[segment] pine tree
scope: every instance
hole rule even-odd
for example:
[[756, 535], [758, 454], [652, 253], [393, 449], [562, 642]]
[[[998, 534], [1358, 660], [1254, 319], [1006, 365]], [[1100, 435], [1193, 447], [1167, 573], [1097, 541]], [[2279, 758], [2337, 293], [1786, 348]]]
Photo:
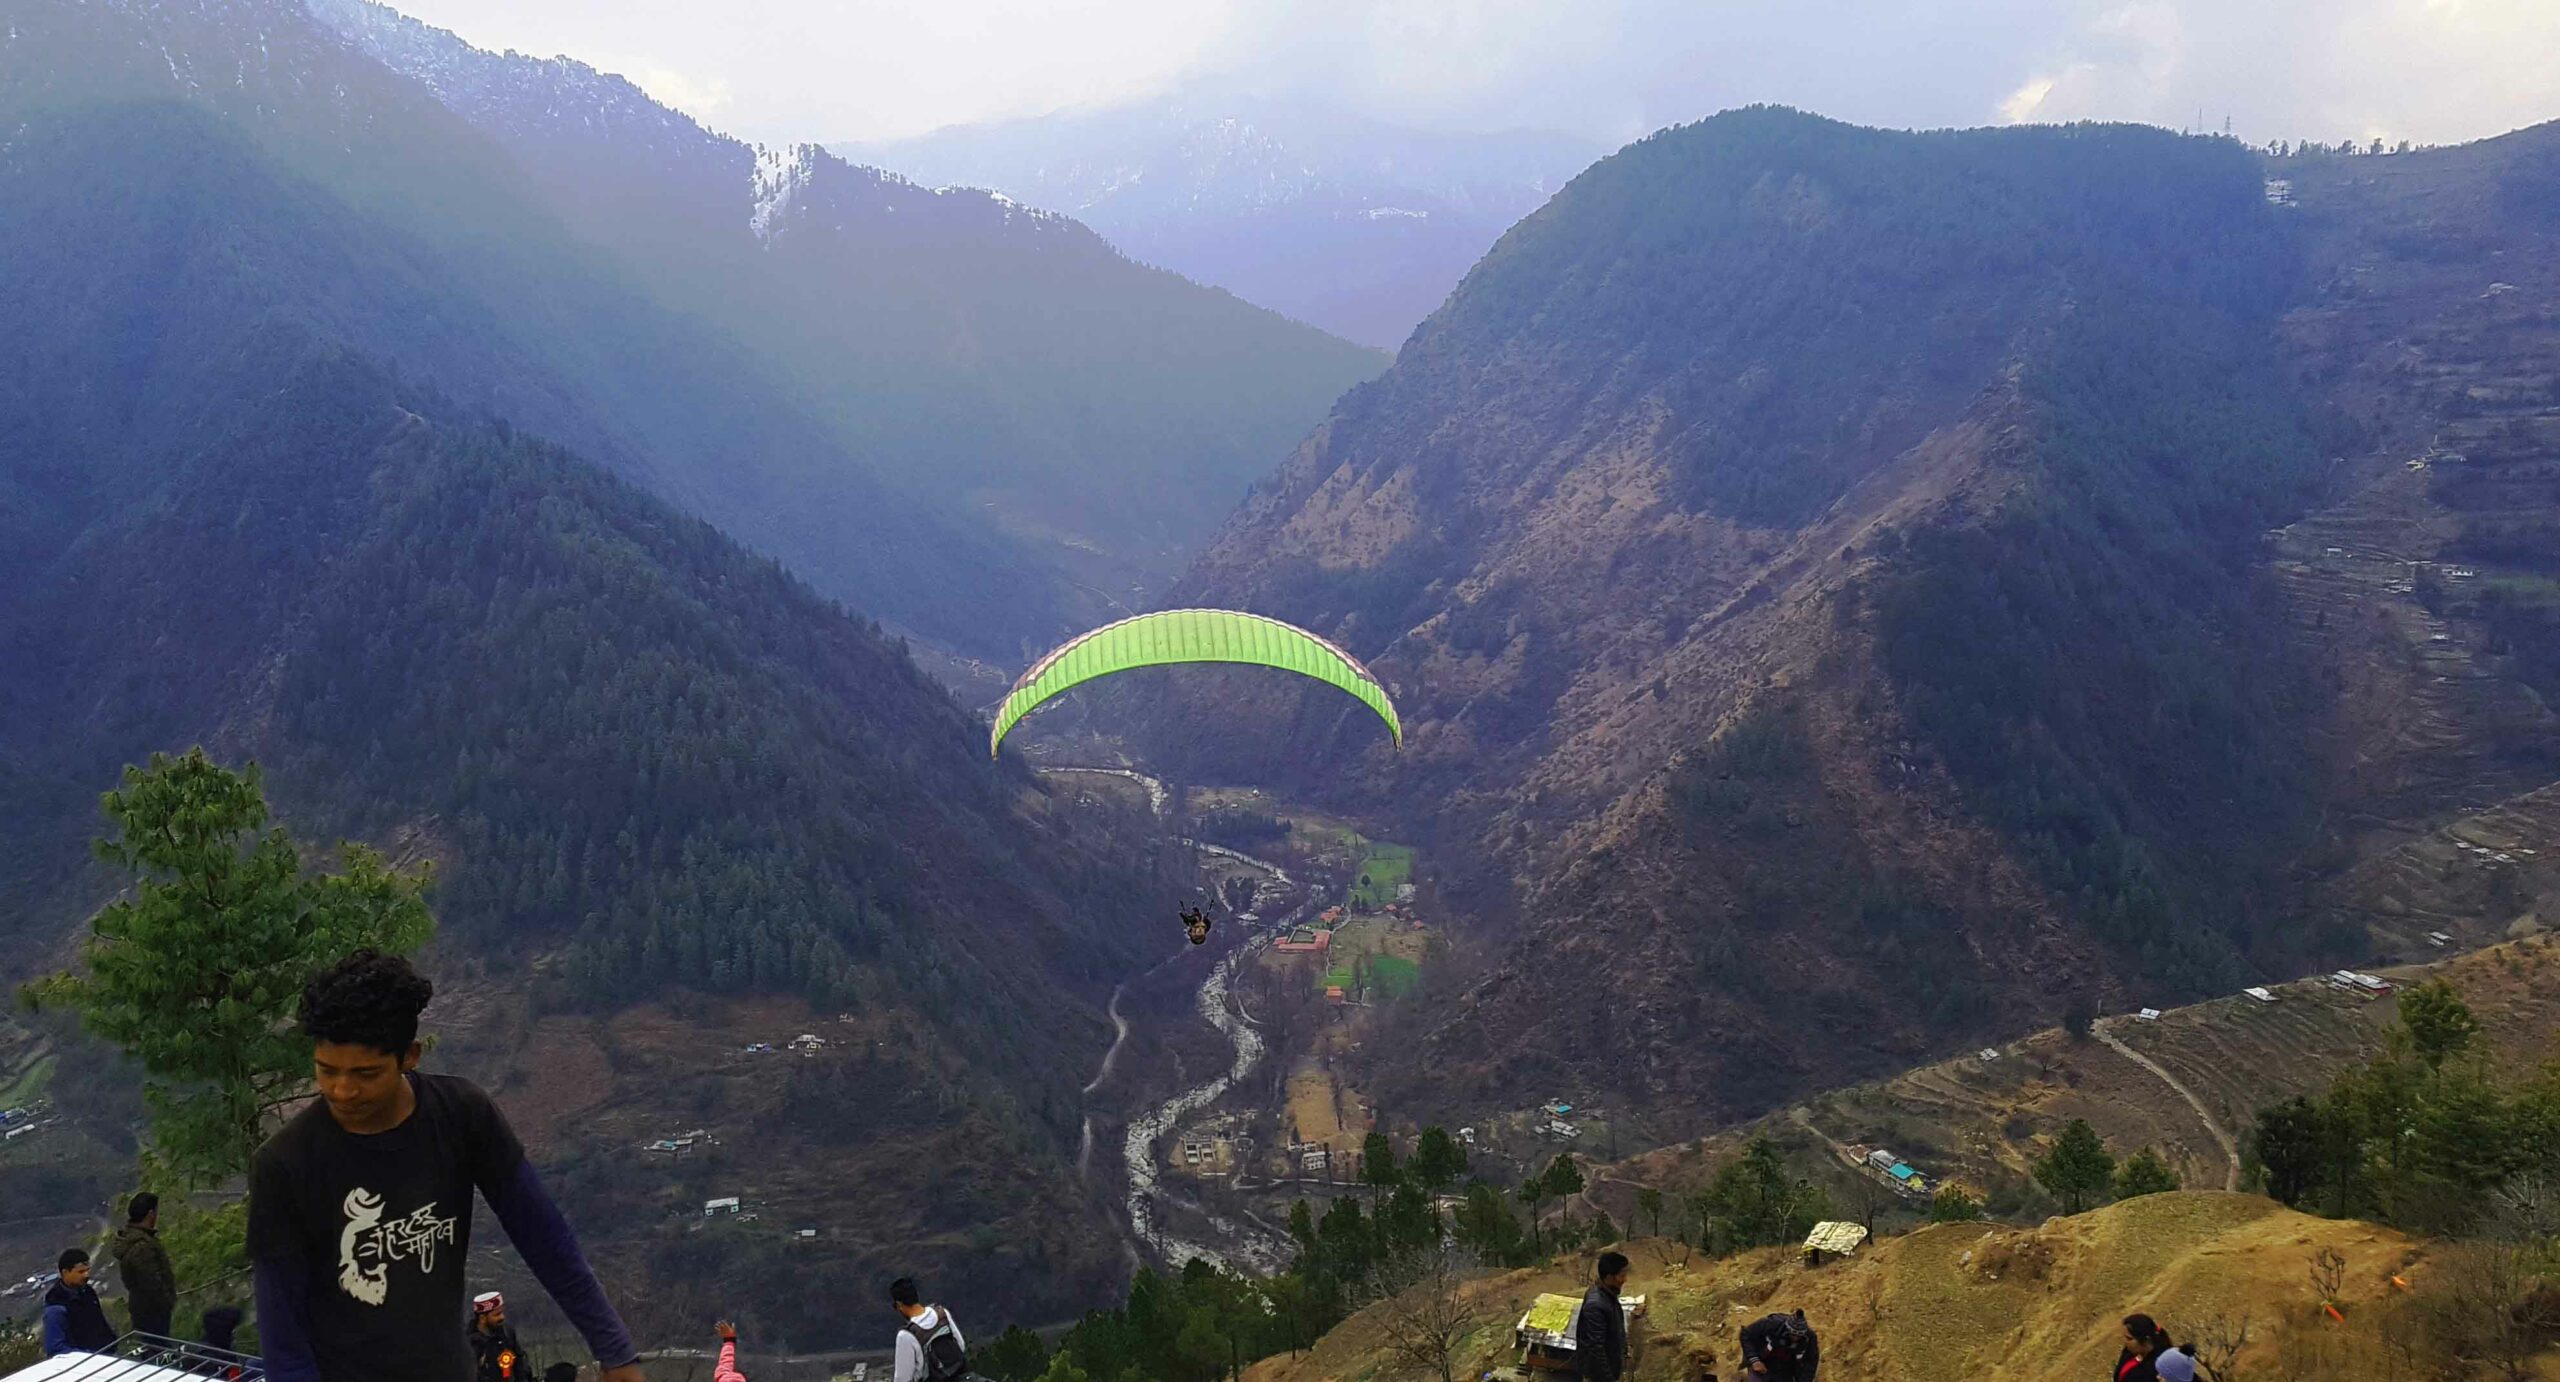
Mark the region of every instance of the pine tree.
[[1463, 1147], [1441, 1127], [1433, 1126], [1424, 1129], [1420, 1135], [1415, 1152], [1407, 1168], [1408, 1174], [1426, 1189], [1436, 1192], [1456, 1183], [1466, 1174], [1467, 1158]]
[[2047, 1190], [2063, 1200], [2068, 1214], [2077, 1214], [2091, 1198], [2106, 1192], [2116, 1165], [2087, 1121], [2076, 1118], [2034, 1169], [2035, 1179]]
[[2176, 1190], [2181, 1186], [2178, 1177], [2150, 1147], [2143, 1147], [2123, 1163], [2114, 1175], [2114, 1192], [2117, 1199], [2124, 1199]]
[[301, 989], [315, 971], [362, 947], [409, 954], [425, 943], [434, 925], [421, 897], [427, 875], [391, 870], [371, 849], [342, 844], [339, 874], [306, 873], [289, 833], [272, 828], [257, 766], [233, 774], [195, 749], [176, 759], [154, 754], [147, 768], [130, 767], [102, 804], [116, 831], [97, 842], [97, 856], [133, 875], [133, 891], [92, 918], [85, 973], [63, 972], [27, 987], [29, 1003], [77, 1010], [86, 1029], [121, 1048], [144, 1072], [153, 1161], [187, 1185], [211, 1185], [245, 1174], [275, 1110], [305, 1093], [310, 1076], [310, 1050], [292, 1024]]

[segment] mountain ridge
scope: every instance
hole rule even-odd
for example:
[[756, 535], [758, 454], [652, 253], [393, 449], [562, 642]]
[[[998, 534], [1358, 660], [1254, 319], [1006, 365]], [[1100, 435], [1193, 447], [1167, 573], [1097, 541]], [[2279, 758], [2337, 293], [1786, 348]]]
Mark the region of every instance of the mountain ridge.
[[[677, 307], [715, 323], [797, 381], [820, 418], [901, 491], [999, 530], [1024, 551], [1070, 578], [1060, 589], [1078, 619], [1109, 605], [1075, 594], [1079, 583], [1121, 598], [1170, 578], [1244, 485], [1297, 438], [1337, 392], [1379, 367], [1378, 356], [1174, 275], [1131, 263], [1085, 226], [983, 192], [932, 190], [801, 143], [762, 149], [716, 133], [652, 100], [629, 82], [575, 61], [490, 53], [368, 0], [311, 0], [311, 14], [357, 49], [420, 82], [451, 112], [498, 143], [530, 176], [546, 206]], [[969, 650], [1020, 657], [1036, 641], [1010, 631]]]
[[[1201, 780], [1278, 780], [1349, 810], [1418, 820], [1444, 859], [1488, 861], [1448, 879], [1480, 919], [1466, 976], [1432, 993], [1366, 1061], [1365, 1089], [1436, 1115], [1567, 1086], [1687, 1118], [1730, 1115], [2046, 1020], [2070, 996], [2112, 1004], [2137, 980], [2187, 995], [2364, 953], [2360, 923], [2308, 899], [2303, 884], [2360, 848], [2336, 823], [2348, 793], [2315, 729], [2335, 696], [2334, 639], [2305, 638], [2268, 532], [2326, 502], [2320, 457], [2374, 442], [2297, 380], [2325, 367], [2278, 347], [2332, 284], [2337, 219], [2270, 200], [2263, 160], [2235, 143], [2108, 126], [1901, 135], [1760, 108], [1657, 134], [1588, 171], [1499, 243], [1380, 381], [1360, 388], [1252, 499], [1171, 599], [1254, 608], [1334, 636], [1393, 684], [1409, 731], [1401, 757], [1350, 738], [1320, 699], [1235, 679], [1133, 695], [1124, 719], [1157, 760]], [[2522, 736], [2502, 752], [2520, 786], [2549, 779]], [[2484, 219], [2473, 232], [2496, 245], [2531, 245], [2528, 223]], [[1807, 1043], [1804, 1012], [1868, 1013]], [[2481, 682], [2524, 690], [2499, 653], [2478, 660]], [[2373, 162], [2415, 176], [2471, 153]]]
[[1364, 344], [1394, 349], [1499, 234], [1604, 150], [1594, 142], [1547, 130], [1458, 135], [1403, 128], [1306, 103], [1255, 101], [1200, 94], [1099, 111], [1071, 111], [988, 125], [950, 127], [906, 140], [833, 147], [936, 184], [993, 188], [1029, 204], [1054, 207], [1084, 220], [1137, 260], [1158, 264]]

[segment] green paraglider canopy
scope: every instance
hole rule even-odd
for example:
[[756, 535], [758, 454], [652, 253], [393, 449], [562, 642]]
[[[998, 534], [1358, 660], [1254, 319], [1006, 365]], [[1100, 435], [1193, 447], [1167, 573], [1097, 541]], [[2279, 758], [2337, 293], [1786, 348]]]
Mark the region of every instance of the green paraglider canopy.
[[1222, 662], [1257, 664], [1295, 672], [1332, 685], [1354, 696], [1380, 715], [1400, 748], [1401, 724], [1384, 687], [1372, 673], [1338, 646], [1307, 631], [1267, 617], [1229, 610], [1181, 609], [1135, 616], [1080, 635], [1045, 655], [1023, 674], [995, 711], [989, 751], [996, 754], [1010, 729], [1040, 704], [1084, 682], [1136, 667], [1177, 663]]

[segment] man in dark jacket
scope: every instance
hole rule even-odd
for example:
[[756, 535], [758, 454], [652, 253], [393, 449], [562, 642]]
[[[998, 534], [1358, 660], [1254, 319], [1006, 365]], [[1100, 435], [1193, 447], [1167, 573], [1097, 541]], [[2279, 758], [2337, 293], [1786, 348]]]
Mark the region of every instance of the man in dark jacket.
[[1745, 1326], [1740, 1333], [1740, 1353], [1752, 1382], [1765, 1378], [1772, 1382], [1814, 1382], [1819, 1362], [1818, 1340], [1800, 1309], [1791, 1313], [1774, 1313]]
[[49, 1288], [44, 1298], [45, 1313], [61, 1308], [59, 1339], [48, 1334], [47, 1352], [98, 1352], [108, 1347], [117, 1337], [105, 1314], [94, 1287], [90, 1284], [91, 1264], [87, 1252], [74, 1247], [63, 1252], [58, 1260], [59, 1279]]
[[1612, 1251], [1603, 1253], [1597, 1261], [1597, 1282], [1588, 1290], [1574, 1320], [1575, 1358], [1580, 1378], [1587, 1382], [1618, 1382], [1626, 1373], [1628, 1348], [1625, 1314], [1620, 1299], [1631, 1268], [1625, 1255]]
[[164, 1338], [171, 1337], [177, 1287], [170, 1258], [157, 1236], [157, 1195], [147, 1191], [134, 1195], [128, 1205], [128, 1222], [115, 1234], [110, 1250], [128, 1295], [133, 1330]]

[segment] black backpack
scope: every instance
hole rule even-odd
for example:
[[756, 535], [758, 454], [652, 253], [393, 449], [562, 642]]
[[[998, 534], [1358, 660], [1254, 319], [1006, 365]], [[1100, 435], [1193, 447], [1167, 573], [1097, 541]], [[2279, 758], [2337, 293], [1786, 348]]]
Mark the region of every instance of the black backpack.
[[969, 1363], [960, 1339], [955, 1332], [950, 1312], [937, 1308], [938, 1324], [930, 1332], [908, 1319], [903, 1327], [917, 1339], [923, 1356], [927, 1382], [958, 1382], [971, 1376]]

